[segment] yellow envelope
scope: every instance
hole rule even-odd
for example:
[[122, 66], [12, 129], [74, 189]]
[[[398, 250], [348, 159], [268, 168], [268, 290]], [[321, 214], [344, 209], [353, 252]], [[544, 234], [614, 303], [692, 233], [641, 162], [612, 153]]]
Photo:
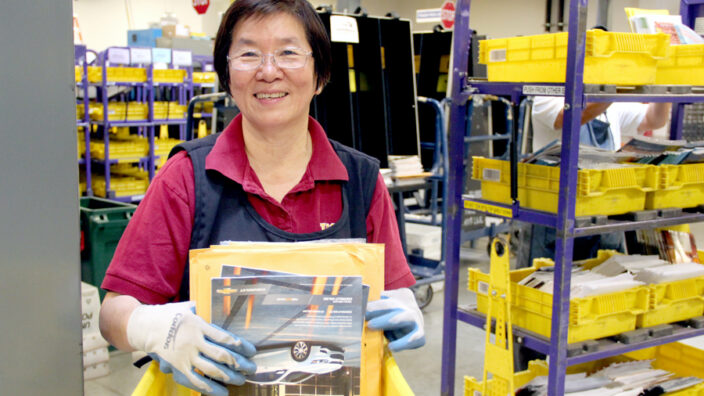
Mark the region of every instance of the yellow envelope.
[[[196, 301], [196, 313], [209, 322], [211, 313], [211, 278], [220, 276], [223, 265], [238, 266], [308, 275], [320, 275], [329, 276], [352, 275], [361, 276], [363, 283], [369, 285], [369, 301], [379, 299], [384, 286], [384, 244], [342, 243], [236, 243], [231, 245], [214, 246], [210, 248], [190, 250], [190, 284], [191, 300]], [[383, 332], [368, 330], [365, 325], [362, 337], [361, 379], [360, 386], [362, 396], [374, 396], [381, 395], [381, 379], [383, 355]]]

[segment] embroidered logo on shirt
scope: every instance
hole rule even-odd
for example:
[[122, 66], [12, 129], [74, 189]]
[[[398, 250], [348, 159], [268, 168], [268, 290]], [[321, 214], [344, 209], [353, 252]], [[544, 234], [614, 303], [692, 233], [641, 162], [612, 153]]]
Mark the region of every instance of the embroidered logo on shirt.
[[320, 223], [321, 230], [324, 230], [330, 227], [336, 223]]

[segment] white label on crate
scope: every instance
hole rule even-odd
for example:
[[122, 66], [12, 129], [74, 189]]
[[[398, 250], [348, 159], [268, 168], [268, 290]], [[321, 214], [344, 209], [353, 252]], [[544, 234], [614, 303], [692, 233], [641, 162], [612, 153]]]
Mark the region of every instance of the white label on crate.
[[190, 51], [186, 51], [172, 50], [173, 62], [174, 66], [192, 66], [192, 54]]
[[554, 96], [564, 96], [564, 86], [546, 86], [524, 85], [523, 88], [523, 94], [526, 95]]
[[165, 64], [171, 63], [171, 49], [165, 48], [152, 48], [152, 54], [153, 62], [156, 63], [167, 63]]
[[500, 182], [501, 180], [501, 170], [488, 168], [484, 168], [482, 172], [482, 180], [490, 181], [495, 182]]
[[143, 194], [139, 195], [135, 195], [131, 197], [133, 198], [131, 198], [133, 202], [142, 200], [143, 199], [145, 195]]
[[211, 64], [207, 64], [203, 67], [203, 71], [207, 72], [211, 72], [214, 71], [214, 66]]
[[489, 61], [492, 62], [505, 62], [506, 60], [506, 49], [494, 49], [489, 52]]
[[359, 36], [357, 23], [355, 18], [346, 16], [337, 15], [333, 15], [330, 17], [331, 35], [331, 41], [336, 42], [359, 43]]
[[489, 290], [489, 285], [488, 283], [483, 281], [479, 281], [477, 285], [477, 293], [487, 295]]
[[108, 62], [112, 63], [123, 64], [128, 65], [130, 61], [130, 51], [126, 48], [109, 48], [107, 56]]
[[130, 48], [130, 56], [132, 64], [146, 64], [151, 63], [151, 50], [147, 48]]

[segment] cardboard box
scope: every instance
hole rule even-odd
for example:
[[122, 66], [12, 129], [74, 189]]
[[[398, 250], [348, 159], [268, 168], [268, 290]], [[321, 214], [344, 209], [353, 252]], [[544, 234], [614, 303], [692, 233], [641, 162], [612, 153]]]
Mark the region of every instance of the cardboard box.
[[81, 281], [81, 298], [82, 320], [82, 324], [83, 334], [85, 335], [92, 332], [99, 332], [99, 323], [100, 301], [99, 293], [97, 287]]
[[188, 26], [182, 25], [166, 25], [162, 27], [162, 37], [166, 37], [170, 38], [177, 37], [183, 37], [187, 38], [190, 37], [190, 30]]
[[103, 362], [97, 364], [84, 367], [83, 372], [83, 376], [84, 380], [88, 380], [101, 377], [109, 374], [110, 372], [109, 364], [107, 362]]

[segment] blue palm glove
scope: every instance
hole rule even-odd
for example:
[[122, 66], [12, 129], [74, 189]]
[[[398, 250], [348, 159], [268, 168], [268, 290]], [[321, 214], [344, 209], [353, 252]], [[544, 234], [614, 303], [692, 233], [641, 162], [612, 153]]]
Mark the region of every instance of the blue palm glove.
[[393, 352], [409, 349], [419, 348], [425, 344], [423, 316], [415, 300], [413, 292], [407, 288], [386, 291], [382, 291], [380, 300], [371, 301], [367, 304], [366, 317], [368, 328], [376, 330], [383, 330], [386, 336], [390, 340], [389, 347]]
[[173, 373], [173, 378], [177, 383], [208, 395], [227, 396], [228, 392], [225, 386], [217, 381], [227, 384], [242, 385], [245, 381], [244, 375], [256, 372], [256, 365], [248, 359], [256, 353], [255, 347], [250, 343], [214, 325], [207, 323], [195, 314], [193, 301], [160, 305], [141, 305], [132, 312], [127, 325], [127, 339], [131, 346], [137, 350], [147, 352], [154, 360], [159, 362], [161, 371], [165, 373]]

